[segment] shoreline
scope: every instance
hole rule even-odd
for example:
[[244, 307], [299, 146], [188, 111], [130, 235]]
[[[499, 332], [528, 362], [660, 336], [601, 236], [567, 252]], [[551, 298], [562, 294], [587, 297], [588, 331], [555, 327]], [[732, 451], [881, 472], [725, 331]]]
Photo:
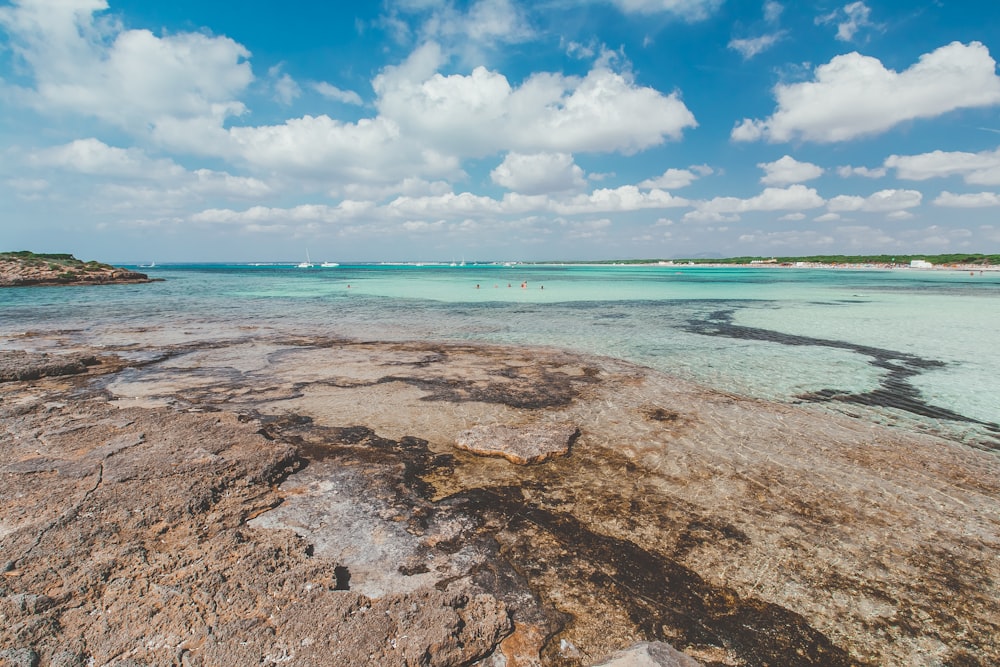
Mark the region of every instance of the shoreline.
[[[38, 633], [52, 619], [82, 635], [98, 661], [126, 648], [156, 663], [180, 654], [193, 664], [227, 654], [230, 665], [284, 649], [304, 664], [325, 664], [333, 654], [353, 664], [403, 664], [403, 658], [435, 646], [431, 664], [448, 664], [458, 643], [491, 666], [518, 659], [543, 664], [591, 665], [639, 641], [666, 641], [703, 662], [841, 664], [961, 660], [983, 665], [1000, 659], [988, 638], [996, 636], [1000, 575], [994, 555], [1000, 539], [998, 456], [927, 435], [904, 434], [857, 419], [715, 392], [629, 363], [548, 349], [458, 343], [374, 342], [250, 334], [231, 340], [124, 349], [96, 340], [75, 350], [103, 361], [71, 375], [0, 384], [6, 428], [15, 446], [0, 459], [5, 497], [18, 499], [0, 520], [5, 552], [18, 555], [0, 581], [8, 624], [0, 643], [52, 657], [54, 639]], [[538, 424], [576, 426], [565, 453], [530, 466], [458, 449], [459, 434], [477, 425], [522, 429]], [[127, 620], [157, 604], [154, 629], [160, 647], [139, 649], [138, 636], [151, 630]], [[249, 609], [258, 609], [278, 634], [238, 629]], [[58, 349], [56, 332], [17, 341], [36, 350]], [[121, 625], [120, 637], [101, 633], [101, 622]], [[119, 512], [123, 497], [134, 498], [132, 514]], [[340, 644], [317, 642], [317, 627]], [[895, 525], [893, 543], [885, 543], [884, 525]], [[12, 599], [33, 601], [13, 612]]]

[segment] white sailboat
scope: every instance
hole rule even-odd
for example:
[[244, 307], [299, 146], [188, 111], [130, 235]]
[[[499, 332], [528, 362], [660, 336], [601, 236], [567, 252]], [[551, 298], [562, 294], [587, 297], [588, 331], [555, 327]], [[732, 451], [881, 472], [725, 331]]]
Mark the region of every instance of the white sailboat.
[[299, 268], [311, 268], [315, 265], [311, 261], [309, 257], [308, 250], [306, 252], [307, 257], [304, 262], [300, 262], [297, 266]]

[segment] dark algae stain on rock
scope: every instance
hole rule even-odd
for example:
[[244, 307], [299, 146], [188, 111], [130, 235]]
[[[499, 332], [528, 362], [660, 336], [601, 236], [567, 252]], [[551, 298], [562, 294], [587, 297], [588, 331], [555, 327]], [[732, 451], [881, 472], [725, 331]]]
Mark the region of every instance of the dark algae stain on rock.
[[[744, 600], [732, 590], [712, 586], [688, 568], [667, 557], [642, 548], [634, 543], [593, 532], [575, 517], [546, 510], [524, 501], [518, 489], [477, 489], [448, 500], [469, 511], [500, 514], [507, 533], [518, 536], [502, 553], [521, 570], [537, 574], [528, 580], [588, 589], [582, 594], [591, 606], [586, 612], [599, 617], [602, 605], [625, 610], [638, 632], [646, 638], [666, 641], [681, 649], [719, 648], [744, 665], [845, 665], [860, 664], [807, 623], [804, 617], [777, 606], [756, 600]], [[555, 647], [550, 645], [545, 653], [555, 660]]]

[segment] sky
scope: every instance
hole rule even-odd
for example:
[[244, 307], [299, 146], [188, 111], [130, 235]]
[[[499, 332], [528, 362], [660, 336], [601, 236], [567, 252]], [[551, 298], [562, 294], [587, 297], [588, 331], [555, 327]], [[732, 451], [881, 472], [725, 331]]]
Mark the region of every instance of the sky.
[[900, 253], [1000, 252], [1000, 3], [963, 0], [740, 2], [729, 0], [394, 0], [349, 4], [300, 0], [0, 0], [0, 249], [74, 253], [80, 258], [114, 262], [293, 261], [515, 261]]

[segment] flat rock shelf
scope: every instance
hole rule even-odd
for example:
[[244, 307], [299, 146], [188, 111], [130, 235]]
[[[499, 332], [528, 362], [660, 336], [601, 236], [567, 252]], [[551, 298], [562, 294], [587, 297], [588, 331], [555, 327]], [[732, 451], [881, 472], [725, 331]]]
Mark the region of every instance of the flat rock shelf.
[[997, 454], [928, 435], [912, 435], [807, 405], [776, 404], [717, 392], [624, 362], [545, 349], [419, 342], [386, 343], [252, 333], [226, 340], [149, 346], [103, 339], [88, 347], [66, 334], [52, 332], [8, 340], [0, 401], [0, 664], [365, 665], [548, 665], [647, 664], [764, 665], [999, 664], [1000, 655], [1000, 461]]

